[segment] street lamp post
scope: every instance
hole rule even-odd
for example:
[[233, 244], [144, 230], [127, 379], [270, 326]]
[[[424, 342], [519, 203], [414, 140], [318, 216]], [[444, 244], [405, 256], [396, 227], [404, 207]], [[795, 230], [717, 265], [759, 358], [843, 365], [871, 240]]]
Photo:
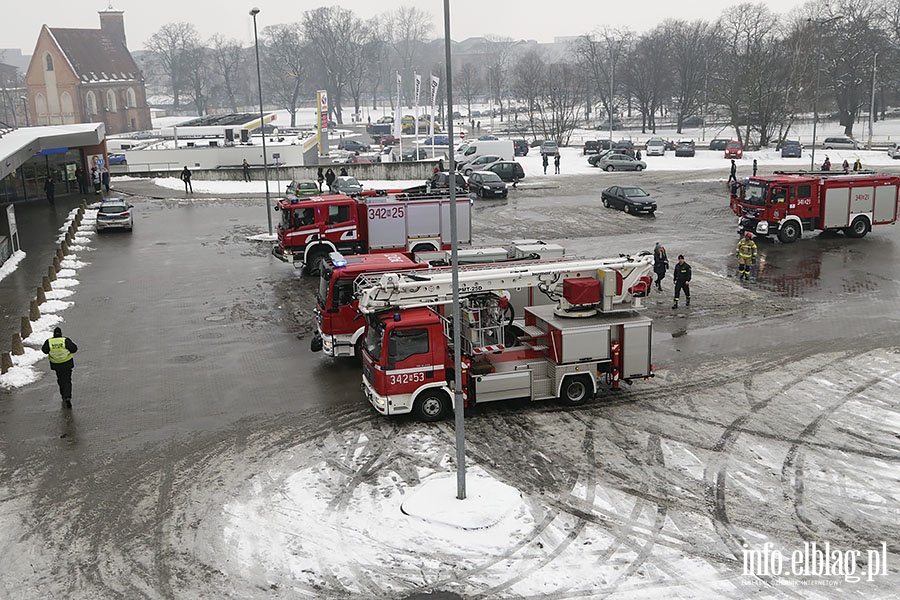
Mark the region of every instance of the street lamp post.
[[26, 123], [26, 127], [30, 127], [30, 124], [28, 114], [27, 97], [25, 96], [21, 96], [20, 99], [22, 101], [24, 114]]
[[817, 54], [816, 67], [816, 82], [814, 98], [814, 118], [812, 139], [811, 160], [810, 170], [815, 170], [815, 151], [816, 135], [818, 116], [818, 108], [821, 62], [823, 56], [821, 50], [821, 31], [823, 27], [843, 18], [843, 15], [836, 15], [828, 19], [822, 20], [816, 20], [808, 19], [807, 23], [818, 25], [816, 50]]
[[873, 59], [872, 90], [869, 119], [869, 132], [867, 148], [871, 150], [872, 146], [874, 118], [875, 98], [876, 71], [878, 52], [875, 52]]
[[264, 118], [261, 79], [257, 25], [257, 16], [260, 11], [258, 7], [253, 7], [249, 13], [253, 18], [255, 47], [256, 65], [258, 84], [260, 123], [262, 137], [262, 141], [266, 198], [268, 232], [271, 237], [273, 232], [271, 211], [271, 205], [268, 172], [268, 162], [266, 146], [266, 139]]

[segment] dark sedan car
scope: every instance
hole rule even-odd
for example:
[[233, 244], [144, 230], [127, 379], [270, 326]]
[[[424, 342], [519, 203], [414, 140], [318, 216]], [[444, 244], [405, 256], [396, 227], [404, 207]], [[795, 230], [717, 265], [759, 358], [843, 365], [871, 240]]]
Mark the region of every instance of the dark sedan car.
[[709, 146], [709, 150], [718, 151], [724, 151], [730, 139], [717, 138], [710, 141]]
[[686, 144], [678, 144], [675, 149], [675, 157], [695, 157], [695, 149], [693, 145], [684, 143]]
[[487, 167], [483, 170], [494, 172], [505, 182], [511, 183], [525, 178], [524, 169], [520, 163], [513, 161], [498, 161]]
[[370, 151], [370, 147], [367, 145], [352, 139], [346, 139], [340, 141], [338, 145], [338, 149], [351, 151], [354, 152], [366, 152]]
[[493, 197], [506, 198], [508, 194], [508, 189], [506, 183], [502, 181], [497, 174], [489, 171], [473, 171], [469, 177], [468, 182], [470, 192], [475, 194], [480, 198]]
[[603, 204], [606, 207], [618, 208], [631, 214], [646, 213], [650, 215], [654, 214], [657, 207], [656, 203], [648, 193], [641, 188], [636, 186], [612, 186], [602, 191], [601, 195]]

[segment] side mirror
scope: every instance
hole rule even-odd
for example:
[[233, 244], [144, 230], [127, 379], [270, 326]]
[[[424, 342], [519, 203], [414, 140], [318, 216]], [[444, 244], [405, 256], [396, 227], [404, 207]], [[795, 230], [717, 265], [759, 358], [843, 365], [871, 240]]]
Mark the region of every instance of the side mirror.
[[274, 211], [280, 211], [280, 207], [276, 204], [274, 208]]

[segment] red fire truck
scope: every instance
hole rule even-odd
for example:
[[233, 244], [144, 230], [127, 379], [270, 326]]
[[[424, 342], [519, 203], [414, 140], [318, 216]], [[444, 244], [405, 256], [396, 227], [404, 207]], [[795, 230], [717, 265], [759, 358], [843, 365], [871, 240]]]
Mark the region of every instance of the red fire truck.
[[[412, 412], [423, 421], [437, 421], [450, 411], [457, 382], [466, 406], [512, 398], [555, 399], [577, 406], [596, 394], [601, 383], [615, 389], [621, 381], [651, 378], [651, 319], [636, 315], [651, 284], [652, 256], [644, 252], [640, 256], [615, 259], [543, 261], [536, 264], [475, 266], [459, 273], [462, 373], [455, 377], [452, 324], [436, 307], [452, 302], [452, 273], [387, 273], [373, 278], [361, 277], [356, 284], [360, 311], [366, 314], [367, 328], [363, 357], [363, 387], [371, 404], [384, 416]], [[508, 311], [508, 290], [517, 291], [536, 289], [554, 299], [558, 304], [525, 307], [524, 327], [516, 328]]]
[[[309, 274], [317, 274], [324, 259], [332, 252], [339, 252], [345, 255], [368, 253], [437, 251], [450, 248], [450, 202], [447, 196], [421, 193], [413, 194], [398, 190], [387, 193], [366, 193], [358, 198], [337, 194], [306, 198], [280, 199], [274, 209], [282, 214], [277, 229], [277, 240], [272, 253], [280, 259], [304, 267]], [[471, 200], [467, 197], [457, 198], [458, 241], [467, 245], [471, 240]]]
[[798, 240], [804, 231], [821, 230], [839, 230], [849, 237], [862, 238], [876, 225], [894, 224], [898, 217], [898, 190], [900, 186], [900, 177], [865, 172], [848, 174], [824, 172], [776, 172], [769, 176], [750, 177], [744, 183], [731, 185], [731, 208], [739, 218], [739, 234], [748, 231], [758, 235], [776, 235], [784, 244]]
[[[364, 340], [365, 320], [359, 312], [354, 294], [354, 282], [361, 275], [428, 268], [430, 274], [445, 269], [450, 262], [450, 251], [415, 253], [415, 261], [402, 253], [364, 254], [346, 257], [338, 253], [331, 253], [322, 264], [315, 311], [317, 330], [311, 341], [310, 347], [312, 352], [323, 351], [327, 356], [338, 357], [362, 356], [360, 349]], [[519, 261], [563, 257], [565, 252], [561, 246], [530, 240], [512, 242], [509, 247], [472, 247], [458, 250], [458, 263], [464, 265]], [[534, 300], [529, 296], [515, 299], [513, 306], [522, 307], [533, 304]]]

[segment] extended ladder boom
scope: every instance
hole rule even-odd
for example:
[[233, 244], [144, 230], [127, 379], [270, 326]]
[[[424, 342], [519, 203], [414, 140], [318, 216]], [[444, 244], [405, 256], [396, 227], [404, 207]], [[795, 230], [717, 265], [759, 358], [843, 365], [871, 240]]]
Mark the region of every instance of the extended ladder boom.
[[[508, 264], [472, 265], [459, 269], [459, 292], [461, 297], [484, 293], [536, 288], [549, 295], [561, 293], [564, 279], [589, 278], [600, 280], [605, 295], [613, 298], [610, 307], [602, 312], [643, 308], [639, 299], [647, 291], [654, 258], [650, 253], [643, 252], [635, 257], [625, 255], [610, 259], [563, 259], [530, 261]], [[410, 308], [420, 306], [435, 306], [452, 302], [452, 269], [442, 269], [438, 271], [414, 271], [387, 273], [370, 276], [362, 276], [356, 280], [355, 285], [360, 312], [372, 313], [394, 308]]]

